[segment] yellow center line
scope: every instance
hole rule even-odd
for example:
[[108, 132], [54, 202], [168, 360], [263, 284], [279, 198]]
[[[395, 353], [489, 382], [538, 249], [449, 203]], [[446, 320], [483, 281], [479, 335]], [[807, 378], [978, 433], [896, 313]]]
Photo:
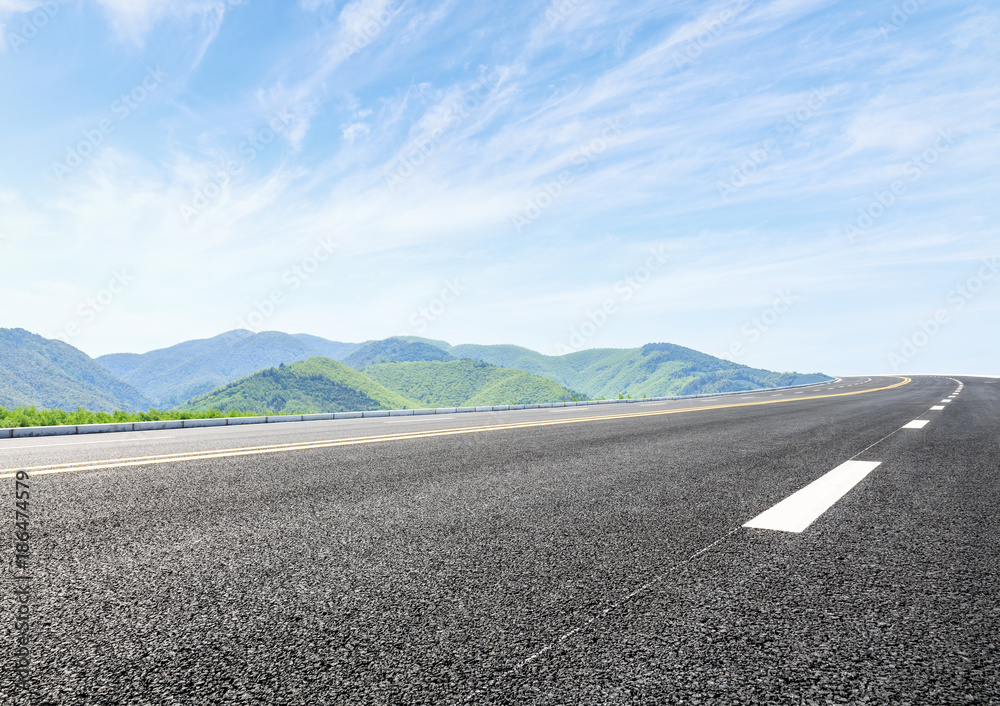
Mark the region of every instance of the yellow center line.
[[900, 382], [889, 386], [866, 390], [814, 396], [729, 404], [559, 419], [552, 419], [401, 433], [308, 442], [301, 442], [171, 454], [6, 469], [0, 475], [0, 479], [14, 478], [18, 471], [28, 472], [33, 476], [185, 462], [189, 461], [227, 458], [293, 451], [332, 448], [342, 446], [357, 445], [485, 432], [646, 417], [725, 409], [790, 403], [866, 394], [894, 389], [910, 383], [910, 378], [900, 378]]

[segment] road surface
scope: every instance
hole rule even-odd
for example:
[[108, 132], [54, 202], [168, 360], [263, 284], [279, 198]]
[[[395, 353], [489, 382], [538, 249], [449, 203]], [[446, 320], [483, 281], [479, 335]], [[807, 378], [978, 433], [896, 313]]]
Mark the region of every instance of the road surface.
[[[27, 643], [29, 671], [0, 670], [0, 692], [13, 703], [78, 704], [776, 704], [825, 703], [1000, 704], [1000, 391], [996, 382], [978, 378], [848, 378], [813, 388], [694, 400], [458, 415], [334, 421], [0, 441], [0, 478], [12, 537], [18, 468], [30, 487], [30, 557], [26, 572], [16, 569], [14, 540], [5, 545], [0, 650], [11, 655], [22, 635]], [[16, 599], [24, 594], [28, 620], [15, 624]]]

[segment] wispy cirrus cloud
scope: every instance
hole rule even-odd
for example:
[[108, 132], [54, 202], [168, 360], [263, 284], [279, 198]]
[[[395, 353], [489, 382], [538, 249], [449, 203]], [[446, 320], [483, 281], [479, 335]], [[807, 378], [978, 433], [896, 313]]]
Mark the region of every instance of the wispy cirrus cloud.
[[116, 35], [120, 38], [141, 46], [148, 34], [157, 23], [165, 21], [186, 20], [193, 17], [206, 18], [220, 17], [228, 8], [242, 4], [242, 0], [96, 0], [106, 13]]
[[[450, 276], [476, 283], [429, 335], [459, 340], [507, 340], [549, 350], [629, 273], [650, 246], [669, 246], [672, 260], [594, 338], [592, 345], [630, 345], [665, 339], [714, 352], [780, 287], [792, 287], [802, 299], [790, 316], [805, 344], [778, 334], [740, 361], [770, 367], [800, 367], [800, 355], [835, 373], [877, 367], [883, 356], [884, 319], [909, 313], [928, 283], [953, 279], [999, 242], [992, 158], [1000, 144], [998, 48], [987, 28], [1000, 17], [993, 8], [952, 3], [921, 9], [891, 34], [878, 31], [887, 9], [864, 4], [797, 1], [516, 3], [502, 7], [452, 2], [355, 0], [349, 3], [306, 1], [268, 11], [252, 2], [240, 10], [238, 38], [227, 34], [212, 3], [149, 3], [107, 8], [118, 43], [109, 48], [151, 61], [176, 32], [199, 50], [196, 68], [171, 87], [170, 100], [144, 109], [112, 136], [73, 183], [56, 190], [0, 169], [0, 187], [11, 204], [0, 217], [21, 260], [58, 258], [16, 234], [30, 230], [66, 247], [58, 270], [71, 286], [87, 287], [73, 267], [100, 268], [108, 261], [92, 235], [143, 272], [151, 291], [168, 287], [174, 271], [187, 272], [208, 291], [224, 282], [234, 306], [180, 291], [181, 307], [198, 311], [199, 333], [227, 328], [323, 235], [336, 234], [338, 266], [317, 274], [269, 324], [344, 339], [375, 338], [405, 324], [413, 303]], [[842, 226], [871, 204], [946, 127], [956, 138], [854, 243], [844, 238]], [[177, 208], [230, 160], [240, 166], [193, 223], [184, 223]], [[36, 121], [9, 150], [29, 155], [45, 129], [70, 136], [39, 105]], [[511, 220], [567, 171], [571, 176], [525, 229], [517, 230]], [[859, 343], [836, 361], [837, 330], [822, 321], [841, 321], [853, 311]], [[185, 321], [165, 311], [163, 327], [142, 323], [143, 339], [167, 346]], [[120, 304], [123, 317], [160, 306], [138, 284]], [[276, 110], [288, 124], [248, 157], [240, 149], [261, 136]], [[725, 201], [716, 186], [736, 172], [746, 181]], [[818, 91], [825, 97], [804, 113]]]

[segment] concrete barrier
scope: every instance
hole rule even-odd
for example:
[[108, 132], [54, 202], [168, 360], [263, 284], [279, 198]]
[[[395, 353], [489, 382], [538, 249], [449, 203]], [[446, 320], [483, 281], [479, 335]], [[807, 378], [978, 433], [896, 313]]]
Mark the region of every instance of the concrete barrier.
[[227, 426], [228, 419], [224, 418], [214, 418], [212, 419], [199, 419], [183, 420], [183, 428], [193, 428], [210, 427]]
[[183, 427], [183, 420], [163, 420], [159, 421], [155, 421], [137, 422], [133, 424], [133, 431], [153, 431], [160, 430], [179, 429]]
[[302, 421], [302, 415], [280, 415], [276, 416], [268, 416], [266, 419], [266, 423], [273, 423], [296, 422]]
[[134, 422], [126, 423], [91, 424], [83, 425], [78, 425], [76, 428], [78, 434], [105, 433], [109, 433], [130, 431], [134, 430]]
[[53, 426], [31, 427], [14, 428], [12, 431], [12, 438], [27, 438], [41, 436], [52, 436], [71, 435], [77, 433], [77, 426], [65, 425], [63, 426]]
[[317, 413], [315, 414], [306, 414], [302, 415], [302, 421], [328, 421], [334, 419], [334, 413]]
[[257, 417], [247, 417], [227, 418], [227, 426], [253, 424], [259, 424], [266, 423], [268, 419], [266, 416], [259, 416]]

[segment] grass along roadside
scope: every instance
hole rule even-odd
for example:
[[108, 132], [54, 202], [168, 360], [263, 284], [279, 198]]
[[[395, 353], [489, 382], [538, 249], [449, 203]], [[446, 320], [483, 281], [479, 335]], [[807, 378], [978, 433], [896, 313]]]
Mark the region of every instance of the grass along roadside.
[[153, 409], [147, 412], [133, 413], [121, 411], [110, 412], [96, 412], [78, 408], [74, 412], [60, 409], [38, 409], [33, 406], [22, 406], [12, 409], [0, 407], [0, 428], [17, 428], [47, 426], [99, 424], [178, 420], [257, 416], [257, 412], [208, 410], [195, 412], [189, 411], [163, 411]]

